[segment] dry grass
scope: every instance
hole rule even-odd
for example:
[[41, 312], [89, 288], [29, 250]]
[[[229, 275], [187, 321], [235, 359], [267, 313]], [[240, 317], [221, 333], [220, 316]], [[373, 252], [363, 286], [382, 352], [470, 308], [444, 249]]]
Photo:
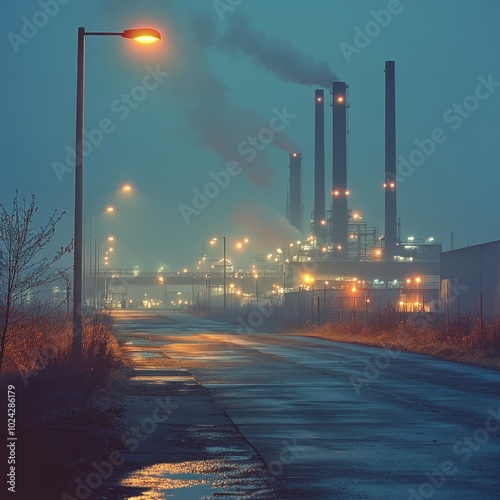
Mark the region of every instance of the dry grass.
[[[122, 410], [113, 403], [113, 390], [121, 381], [121, 356], [113, 331], [113, 324], [110, 315], [100, 314], [85, 318], [83, 336], [83, 363], [77, 367], [71, 360], [71, 325], [64, 316], [52, 314], [38, 317], [34, 324], [28, 316], [24, 318], [26, 325], [8, 340], [3, 374], [0, 379], [0, 391], [6, 395], [8, 383], [16, 386], [16, 422], [18, 439], [18, 471], [23, 471], [25, 480], [18, 482], [20, 498], [38, 498], [35, 492], [44, 492], [46, 498], [60, 498], [61, 493], [67, 490], [75, 476], [85, 476], [91, 462], [107, 455], [109, 449], [119, 447], [117, 440], [117, 429]], [[3, 396], [0, 400], [0, 407], [7, 401]], [[1, 407], [2, 415], [6, 415], [6, 408]]]
[[328, 323], [324, 325], [307, 324], [303, 326], [292, 330], [292, 334], [312, 336], [331, 340], [389, 348], [431, 355], [444, 359], [459, 362], [472, 364], [489, 368], [500, 369], [500, 318], [494, 318], [489, 322], [483, 325], [482, 334], [480, 322], [477, 318], [463, 318], [459, 321], [451, 321], [447, 330], [445, 323], [440, 322], [419, 326], [402, 322], [391, 330], [378, 328], [376, 324], [368, 324], [352, 321], [340, 323]]
[[[17, 332], [11, 333], [7, 339], [3, 373], [23, 373], [28, 374], [42, 370], [48, 367], [75, 367], [71, 358], [72, 324], [63, 314], [55, 314], [41, 315], [35, 319], [27, 313], [24, 317], [18, 318], [16, 322]], [[100, 313], [84, 317], [83, 328], [83, 362], [80, 368], [84, 371], [104, 379], [118, 367], [121, 361], [118, 345], [113, 334], [113, 323], [110, 315]]]

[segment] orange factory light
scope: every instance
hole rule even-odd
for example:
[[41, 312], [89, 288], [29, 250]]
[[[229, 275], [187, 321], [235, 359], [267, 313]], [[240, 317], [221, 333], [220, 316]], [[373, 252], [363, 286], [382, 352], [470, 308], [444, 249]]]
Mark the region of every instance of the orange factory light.
[[132, 190], [132, 186], [129, 184], [124, 184], [121, 189], [123, 193], [130, 193]]
[[337, 100], [339, 103], [343, 103], [344, 102], [344, 98], [343, 96], [339, 96], [337, 99]]
[[113, 206], [109, 206], [106, 208], [106, 212], [109, 213], [113, 213], [115, 210]]

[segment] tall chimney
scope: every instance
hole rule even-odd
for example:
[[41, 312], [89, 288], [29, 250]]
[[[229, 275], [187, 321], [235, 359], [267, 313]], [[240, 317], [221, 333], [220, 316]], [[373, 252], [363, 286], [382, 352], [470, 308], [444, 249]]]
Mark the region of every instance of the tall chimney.
[[300, 231], [302, 231], [302, 154], [295, 152], [290, 154], [289, 161], [290, 174], [289, 193], [289, 220], [290, 224]]
[[347, 258], [348, 254], [348, 221], [347, 198], [349, 194], [347, 187], [347, 170], [346, 166], [347, 158], [347, 86], [345, 82], [334, 82], [332, 87], [333, 133], [333, 178], [332, 201], [333, 216], [332, 239], [334, 256], [338, 258]]
[[314, 233], [321, 244], [326, 243], [326, 228], [325, 205], [325, 146], [324, 107], [324, 90], [315, 90], [315, 168], [314, 201]]
[[385, 66], [386, 103], [385, 104], [385, 180], [384, 184], [385, 194], [385, 260], [391, 261], [397, 253], [397, 245], [398, 241], [397, 232], [397, 203], [396, 192], [397, 188], [396, 181], [396, 108], [395, 85], [395, 61], [386, 61]]

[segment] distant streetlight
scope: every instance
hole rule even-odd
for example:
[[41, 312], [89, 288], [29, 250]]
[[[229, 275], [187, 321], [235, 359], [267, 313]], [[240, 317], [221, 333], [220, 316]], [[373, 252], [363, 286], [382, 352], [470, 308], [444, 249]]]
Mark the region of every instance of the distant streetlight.
[[84, 27], [78, 27], [77, 56], [77, 81], [76, 104], [76, 136], [75, 159], [75, 215], [74, 226], [74, 266], [73, 327], [72, 354], [76, 360], [80, 360], [82, 356], [82, 311], [83, 307], [82, 300], [83, 268], [83, 177], [84, 155], [84, 85], [85, 63], [85, 36], [120, 36], [124, 38], [133, 39], [143, 43], [151, 43], [162, 38], [157, 30], [149, 28], [129, 29], [119, 32], [86, 32]]
[[[226, 311], [226, 281], [227, 273], [226, 246], [226, 236], [222, 236], [223, 240], [223, 289], [224, 287], [223, 295], [223, 313], [225, 317]], [[217, 237], [214, 237], [211, 242], [213, 244], [217, 241]]]
[[241, 241], [236, 242], [235, 247], [239, 250], [243, 249], [244, 245], [249, 243], [249, 239], [247, 238], [245, 238]]
[[125, 193], [129, 193], [132, 192], [133, 189], [131, 185], [129, 184], [124, 184], [121, 189], [121, 191]]

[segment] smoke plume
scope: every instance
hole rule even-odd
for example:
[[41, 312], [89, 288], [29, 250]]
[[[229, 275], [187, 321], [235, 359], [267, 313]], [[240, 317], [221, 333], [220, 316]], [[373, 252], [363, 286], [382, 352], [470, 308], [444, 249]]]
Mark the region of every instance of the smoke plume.
[[255, 241], [266, 249], [281, 246], [285, 243], [295, 241], [302, 238], [300, 232], [289, 223], [284, 217], [277, 213], [270, 207], [263, 203], [252, 200], [241, 204], [236, 207], [233, 212], [233, 218], [243, 232], [252, 235], [252, 241]]
[[[338, 81], [338, 77], [332, 70], [326, 61], [316, 61], [295, 46], [290, 42], [256, 29], [252, 26], [247, 16], [235, 12], [229, 19], [229, 28], [225, 34], [217, 40], [217, 45], [231, 52], [240, 52], [252, 57], [263, 67], [273, 73], [281, 80], [287, 82], [292, 82], [305, 85], [318, 85], [326, 88], [330, 87], [333, 81]], [[205, 24], [205, 35], [210, 32], [210, 36], [206, 36], [205, 41], [213, 41], [215, 37], [214, 31]]]
[[250, 108], [233, 102], [229, 96], [227, 87], [214, 72], [209, 63], [205, 48], [214, 40], [216, 33], [210, 19], [203, 15], [196, 14], [190, 18], [193, 36], [185, 50], [184, 61], [188, 60], [190, 64], [181, 64], [172, 73], [173, 89], [177, 96], [187, 103], [186, 114], [189, 120], [189, 130], [194, 133], [199, 144], [213, 151], [226, 161], [237, 161], [251, 182], [260, 189], [266, 190], [270, 188], [275, 171], [270, 158], [270, 145], [287, 152], [300, 150], [292, 139], [284, 132], [275, 133], [271, 144], [258, 152], [255, 158], [250, 161], [238, 151], [238, 147], [250, 137], [256, 137], [261, 130], [269, 127], [269, 121], [274, 116], [271, 109], [268, 117], [262, 116]]

